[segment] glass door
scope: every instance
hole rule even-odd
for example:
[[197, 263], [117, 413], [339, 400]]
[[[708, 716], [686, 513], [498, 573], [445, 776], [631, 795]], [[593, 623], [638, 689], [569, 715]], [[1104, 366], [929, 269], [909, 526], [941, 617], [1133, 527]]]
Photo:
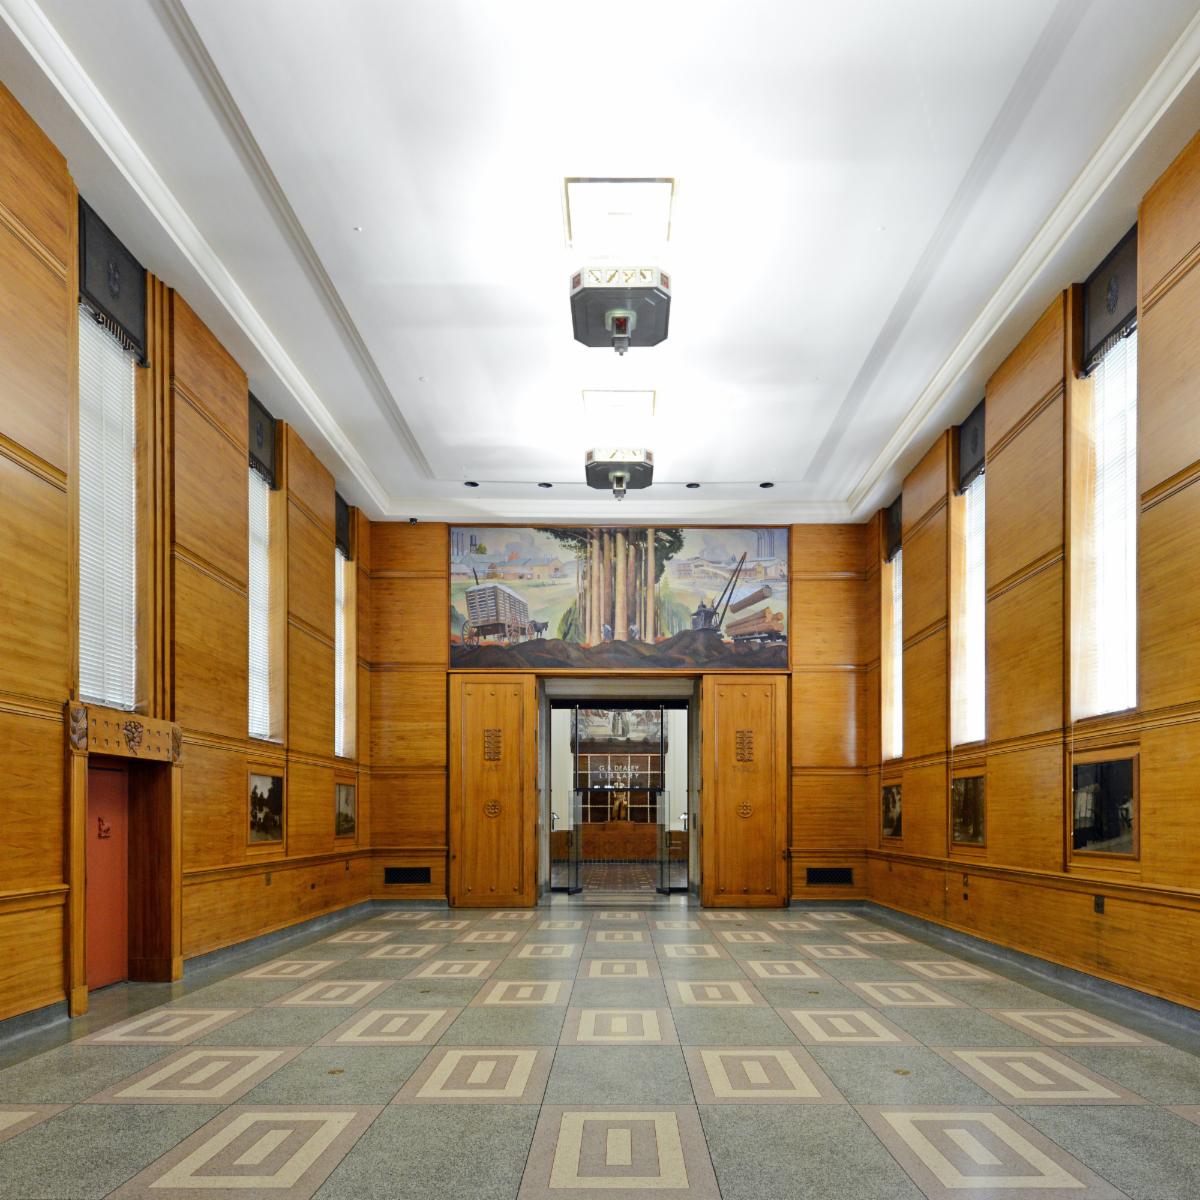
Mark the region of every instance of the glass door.
[[571, 787], [562, 793], [552, 794], [551, 803], [550, 857], [551, 869], [550, 891], [576, 894], [582, 891], [581, 868], [583, 805], [583, 793], [576, 785], [578, 781], [577, 753], [578, 739], [578, 710], [574, 709], [571, 714], [572, 748]]
[[657, 799], [658, 844], [657, 891], [665, 894], [688, 891], [688, 871], [687, 798], [686, 791], [678, 793], [668, 785], [667, 756], [671, 753], [687, 755], [687, 744], [671, 746], [667, 736], [666, 710], [660, 707], [658, 760], [660, 788]]

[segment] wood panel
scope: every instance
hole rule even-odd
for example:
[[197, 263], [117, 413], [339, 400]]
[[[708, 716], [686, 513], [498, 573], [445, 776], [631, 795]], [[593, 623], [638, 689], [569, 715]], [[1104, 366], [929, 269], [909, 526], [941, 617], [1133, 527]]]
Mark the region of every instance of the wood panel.
[[289, 759], [287, 770], [287, 849], [289, 857], [302, 857], [331, 852], [335, 849], [334, 818], [335, 805], [334, 794], [335, 771], [332, 767], [319, 766]]
[[987, 635], [987, 731], [989, 740], [995, 741], [1061, 728], [1063, 712], [1063, 625], [1062, 564], [1060, 560], [986, 602]]
[[457, 906], [532, 906], [537, 901], [537, 717], [536, 682], [533, 676], [471, 676], [452, 674], [450, 680], [450, 740], [454, 749], [449, 770], [450, 862], [450, 902]]
[[448, 845], [447, 777], [445, 770], [413, 771], [374, 770], [371, 777], [373, 803], [371, 825], [372, 845], [378, 847], [444, 847]]
[[449, 560], [449, 526], [443, 523], [420, 523], [416, 525], [388, 522], [372, 526], [372, 570], [377, 573], [386, 571], [448, 574]]
[[1141, 204], [1139, 218], [1139, 281], [1142, 297], [1148, 296], [1184, 261], [1194, 255], [1200, 244], [1200, 134], [1196, 134], [1147, 192]]
[[181, 822], [182, 768], [168, 761], [138, 761], [129, 763], [128, 914], [128, 974], [129, 980], [167, 982], [180, 978], [183, 970], [181, 910]]
[[990, 863], [1051, 871], [1061, 870], [1064, 862], [1063, 749], [1058, 744], [989, 755], [987, 761], [986, 801], [987, 805], [987, 859]]
[[824, 773], [810, 769], [793, 771], [791, 783], [791, 820], [793, 857], [816, 850], [862, 849], [864, 842], [864, 830], [866, 799], [866, 779], [864, 774], [850, 773]]
[[48, 712], [42, 716], [0, 711], [0, 759], [4, 772], [4, 850], [0, 857], [0, 893], [58, 885], [64, 879], [63, 728], [61, 714]]
[[0, 200], [7, 212], [7, 219], [14, 221], [60, 265], [64, 275], [75, 254], [72, 213], [75, 197], [64, 156], [24, 110], [9, 90], [0, 83]]
[[183, 843], [183, 869], [187, 871], [232, 865], [244, 861], [246, 840], [246, 794], [247, 788], [246, 755], [242, 750], [203, 744], [185, 739], [182, 779]]
[[931, 857], [944, 856], [947, 846], [948, 772], [944, 761], [917, 766], [905, 765], [902, 780], [903, 836], [896, 847], [903, 849], [905, 853]]
[[1142, 709], [1153, 710], [1200, 700], [1200, 594], [1194, 582], [1200, 575], [1200, 479], [1154, 505], [1141, 514], [1138, 546], [1139, 586], [1138, 632], [1139, 640], [1139, 692]]
[[288, 615], [303, 621], [308, 627], [332, 641], [334, 634], [334, 606], [335, 584], [334, 574], [335, 542], [331, 531], [318, 525], [302, 510], [292, 503], [289, 507], [287, 529], [288, 563]]
[[[74, 374], [71, 364], [76, 338], [76, 310], [69, 297], [66, 274], [55, 271], [0, 218], [0, 359], [4, 372], [4, 387], [0, 405], [0, 432], [60, 472], [67, 471], [69, 417]], [[0, 205], [9, 198], [8, 188], [0, 182]]]
[[801, 578], [792, 580], [790, 587], [791, 620], [790, 635], [793, 645], [794, 661], [809, 666], [854, 664], [862, 661], [861, 645], [863, 632], [859, 616], [859, 609], [862, 584], [855, 578], [829, 578], [807, 579]]
[[248, 601], [245, 593], [178, 554], [174, 562], [174, 720], [187, 729], [245, 739], [247, 729]]
[[288, 641], [288, 748], [290, 752], [332, 757], [334, 749], [333, 735], [334, 721], [334, 647], [294, 624], [289, 626]]
[[5, 516], [0, 525], [0, 559], [5, 569], [0, 594], [0, 691], [61, 703], [67, 696], [74, 635], [70, 625], [68, 568], [69, 520], [67, 493], [0, 454], [0, 494], [4, 495]]
[[795, 670], [791, 677], [791, 755], [793, 763], [825, 767], [852, 767], [863, 761], [864, 713], [867, 690], [863, 674], [856, 667], [836, 670]]
[[950, 483], [950, 431], [945, 431], [937, 438], [918, 464], [905, 478], [903, 489], [902, 518], [902, 533], [906, 542], [910, 533], [948, 494]]
[[1040, 400], [1062, 385], [1064, 379], [1065, 293], [1056, 297], [1028, 333], [988, 381], [986, 389], [986, 447], [989, 458], [997, 446]]
[[867, 549], [864, 525], [794, 525], [790, 527], [789, 547], [789, 569], [792, 576], [841, 574], [846, 575], [860, 575], [866, 570]]
[[903, 545], [903, 637], [906, 642], [918, 634], [946, 621], [948, 612], [947, 578], [948, 546], [947, 535], [948, 507], [944, 504], [915, 531], [908, 535]]
[[376, 662], [406, 665], [443, 664], [447, 662], [449, 639], [449, 600], [446, 580], [442, 578], [410, 578], [378, 577], [373, 580], [375, 603], [372, 639]]
[[172, 292], [171, 314], [173, 382], [187, 391], [243, 452], [243, 467], [248, 460], [248, 385], [245, 373], [177, 292]]
[[0, 995], [0, 1020], [64, 1000], [64, 917], [63, 896], [57, 895], [29, 900], [25, 905], [0, 911], [0, 959], [5, 965], [3, 985]]
[[945, 753], [947, 748], [948, 714], [949, 701], [947, 667], [948, 635], [945, 627], [903, 650], [903, 697], [904, 755], [906, 759]]
[[244, 588], [248, 578], [248, 531], [247, 452], [244, 444], [238, 444], [201, 409], [183, 394], [175, 394], [174, 405], [173, 474], [175, 541]]
[[359, 853], [294, 863], [284, 860], [232, 871], [185, 875], [183, 893], [184, 954], [188, 958], [267, 933], [355, 904], [369, 895], [373, 873], [369, 860]]
[[702, 737], [702, 902], [712, 906], [778, 906], [787, 904], [788, 790], [787, 680], [785, 676], [708, 676], [703, 677], [701, 689]]
[[292, 427], [288, 426], [286, 430], [288, 470], [287, 486], [291, 497], [305, 507], [323, 529], [333, 537], [335, 518], [334, 481], [330, 473]]
[[447, 762], [447, 677], [444, 671], [430, 669], [405, 671], [373, 670], [371, 674], [371, 753], [373, 766], [402, 765], [412, 768], [445, 767]]
[[1164, 887], [1196, 889], [1196, 828], [1197, 824], [1196, 783], [1197, 766], [1200, 762], [1200, 723], [1189, 722], [1142, 730], [1140, 737], [1139, 774], [1139, 820], [1141, 824], [1141, 869], [1144, 882]]
[[991, 590], [1029, 565], [1061, 549], [1064, 537], [1063, 482], [1063, 397], [1059, 396], [1018, 432], [1005, 447], [988, 461], [986, 477], [986, 582]]

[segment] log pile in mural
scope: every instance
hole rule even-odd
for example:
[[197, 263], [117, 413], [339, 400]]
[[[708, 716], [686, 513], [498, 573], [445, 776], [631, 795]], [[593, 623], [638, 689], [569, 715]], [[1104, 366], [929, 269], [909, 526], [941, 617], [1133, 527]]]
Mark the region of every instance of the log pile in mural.
[[456, 527], [451, 530], [451, 666], [462, 668], [713, 669], [787, 669], [788, 579], [786, 528], [548, 527], [544, 528]]

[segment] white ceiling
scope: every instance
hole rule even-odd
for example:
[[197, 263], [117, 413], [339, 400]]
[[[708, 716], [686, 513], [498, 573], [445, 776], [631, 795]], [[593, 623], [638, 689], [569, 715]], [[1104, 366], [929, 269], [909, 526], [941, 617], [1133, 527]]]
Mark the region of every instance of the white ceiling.
[[[0, 74], [67, 151], [82, 192], [155, 271], [182, 290], [247, 366], [255, 393], [312, 439], [346, 494], [376, 516], [524, 520], [664, 518], [705, 521], [861, 519], [892, 494], [933, 431], [960, 417], [980, 395], [983, 381], [1055, 291], [1086, 272], [1135, 217], [1138, 195], [1200, 123], [1196, 0], [974, 0], [861, 0], [845, 3], [644, 0], [631, 8], [529, 0], [253, 0], [1, 0]], [[572, 341], [567, 283], [580, 258], [565, 245], [561, 198], [565, 176], [674, 177], [673, 236], [661, 262], [674, 280], [670, 340], [622, 357]], [[655, 415], [638, 430], [656, 455], [656, 485], [622, 504], [583, 487], [583, 451], [628, 433], [584, 412], [582, 389], [653, 389]]]

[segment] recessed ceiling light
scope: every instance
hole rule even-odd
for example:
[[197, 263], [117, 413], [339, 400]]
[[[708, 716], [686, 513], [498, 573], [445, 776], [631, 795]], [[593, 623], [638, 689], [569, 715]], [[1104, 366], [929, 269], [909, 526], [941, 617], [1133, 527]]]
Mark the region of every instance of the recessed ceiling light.
[[697, 489], [701, 487], [701, 484], [697, 482], [690, 482], [685, 485], [687, 489]]
[[476, 481], [465, 481], [464, 486], [471, 488], [476, 488], [481, 485]]
[[765, 489], [769, 489], [775, 486], [773, 482], [761, 482], [759, 485], [760, 488]]
[[545, 489], [553, 488], [553, 484], [549, 482], [540, 482], [536, 485], [540, 488]]
[[670, 237], [674, 180], [670, 178], [597, 178], [569, 177], [564, 180], [564, 212], [567, 246], [590, 248], [600, 253], [619, 255], [628, 251], [646, 249], [667, 243]]
[[353, 227], [353, 231], [357, 233], [361, 233], [363, 231], [363, 227], [361, 225], [357, 225]]

